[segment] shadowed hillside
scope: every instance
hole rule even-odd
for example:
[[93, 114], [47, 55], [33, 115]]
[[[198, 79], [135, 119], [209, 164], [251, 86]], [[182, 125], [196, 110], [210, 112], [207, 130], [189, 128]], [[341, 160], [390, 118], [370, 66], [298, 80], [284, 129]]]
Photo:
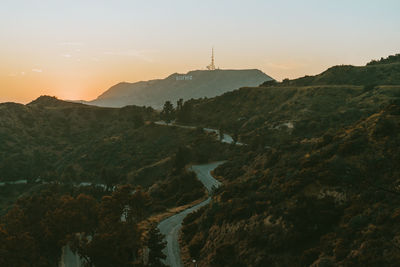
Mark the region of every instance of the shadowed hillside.
[[329, 129], [335, 130], [343, 126], [349, 125], [378, 111], [381, 107], [399, 99], [400, 95], [400, 86], [381, 86], [368, 90], [361, 86], [325, 85], [327, 86], [316, 86], [298, 87], [294, 86], [282, 87], [278, 86], [249, 88], [244, 88], [210, 99], [189, 101], [193, 109], [192, 113], [193, 122], [222, 129], [229, 133], [238, 135], [240, 140], [250, 144], [254, 142], [261, 142], [265, 145], [272, 146], [285, 140], [290, 141], [322, 136]]
[[[196, 258], [199, 266], [377, 266], [396, 266], [399, 259], [400, 238], [398, 229], [400, 196], [399, 178], [400, 144], [400, 85], [390, 85], [391, 74], [384, 77], [373, 76], [365, 80], [353, 81], [354, 75], [343, 76], [330, 69], [324, 74], [327, 80], [318, 75], [310, 78], [308, 83], [299, 83], [295, 80], [280, 84], [266, 83], [258, 88], [242, 88], [215, 98], [189, 101], [192, 111], [193, 122], [215, 127], [238, 137], [239, 141], [247, 143], [234, 158], [216, 169], [214, 173], [223, 184], [216, 192], [211, 205], [187, 217], [184, 222], [182, 241], [185, 262], [190, 266], [190, 259]], [[371, 65], [394, 74], [398, 69], [398, 63], [387, 64], [384, 58], [381, 63]], [[357, 72], [368, 74], [371, 68], [367, 67], [356, 67]]]
[[192, 98], [213, 97], [244, 86], [256, 86], [268, 80], [273, 80], [269, 76], [258, 70], [221, 70], [207, 71], [201, 70], [191, 71], [185, 74], [173, 74], [164, 79], [136, 82], [138, 83], [121, 83], [112, 87], [94, 100], [87, 103], [100, 106], [116, 107], [120, 107], [128, 105], [147, 106], [151, 106], [155, 108], [160, 108], [167, 99], [174, 102], [181, 98], [187, 100]]
[[[122, 108], [105, 108], [62, 101], [53, 97], [43, 96], [27, 105], [11, 103], [0, 104], [0, 137], [2, 141], [0, 145], [0, 181], [6, 181], [24, 179], [33, 181], [39, 178], [50, 181], [79, 182], [98, 182], [107, 183], [107, 179], [113, 183], [126, 182], [128, 178], [133, 182], [141, 181], [141, 185], [149, 186], [165, 175], [164, 171], [171, 166], [171, 159], [180, 147], [191, 146], [195, 147], [205, 143], [209, 144], [214, 142], [212, 138], [200, 133], [177, 128], [164, 127], [155, 125], [149, 122], [158, 119], [158, 113], [151, 108], [144, 108], [133, 106], [129, 106]], [[143, 167], [147, 166], [152, 166], [150, 173], [146, 174], [149, 170]], [[159, 175], [151, 175], [155, 170]], [[146, 178], [140, 176], [147, 174]]]
[[183, 242], [188, 248], [191, 258], [197, 258], [200, 266], [395, 266], [399, 260], [400, 231], [398, 222], [400, 218], [399, 156], [400, 152], [400, 112], [399, 105], [390, 105], [350, 126], [342, 128], [318, 139], [288, 144], [283, 147], [256, 151], [244, 148], [241, 155], [234, 160], [223, 165], [216, 170], [215, 175], [224, 181], [224, 186], [218, 190], [211, 206], [187, 217], [184, 223], [183, 234]]

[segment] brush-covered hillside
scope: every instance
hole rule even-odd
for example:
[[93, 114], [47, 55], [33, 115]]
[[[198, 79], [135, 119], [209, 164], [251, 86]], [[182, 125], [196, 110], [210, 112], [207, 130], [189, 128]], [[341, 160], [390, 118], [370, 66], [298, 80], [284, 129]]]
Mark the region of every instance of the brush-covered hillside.
[[[197, 184], [195, 177], [175, 171], [177, 164], [184, 165], [189, 161], [200, 162], [226, 158], [225, 150], [215, 138], [199, 131], [156, 125], [152, 122], [158, 120], [159, 114], [152, 109], [133, 106], [121, 108], [104, 108], [62, 101], [53, 97], [43, 96], [26, 105], [11, 103], [0, 103], [0, 189], [3, 193], [0, 199], [0, 208], [6, 208], [20, 195], [45, 182], [69, 184], [92, 183], [103, 184], [110, 188], [114, 185], [128, 183], [149, 188], [160, 182], [152, 192], [163, 200], [160, 207], [180, 205], [190, 200], [196, 199], [203, 194], [203, 186]], [[4, 185], [4, 182], [21, 181], [27, 180], [27, 184]], [[183, 163], [176, 160], [178, 156], [184, 154]], [[210, 155], [209, 151], [218, 151]]]
[[[370, 81], [374, 86], [339, 82], [320, 85], [266, 84], [259, 87], [245, 88], [211, 99], [189, 101], [186, 105], [191, 105], [193, 122], [216, 127], [235, 136], [246, 145], [240, 146], [241, 152], [215, 170], [214, 175], [224, 183], [216, 192], [211, 205], [187, 217], [182, 230], [182, 245], [186, 264], [190, 267], [190, 259], [195, 258], [200, 266], [396, 266], [399, 261], [400, 237], [399, 233], [400, 211], [400, 164], [400, 87], [376, 77]], [[384, 60], [380, 63], [369, 64], [365, 69], [373, 65], [396, 70], [397, 64]]]
[[363, 86], [325, 85], [323, 86], [294, 86], [282, 87], [278, 86], [266, 87], [242, 88], [215, 98], [203, 100], [195, 100], [188, 102], [192, 107], [192, 122], [219, 128], [234, 135], [238, 136], [239, 140], [249, 144], [261, 142], [265, 145], [274, 146], [278, 143], [300, 141], [305, 138], [320, 137], [329, 130], [336, 130], [343, 126], [351, 125], [357, 121], [379, 111], [381, 107], [398, 100], [400, 96], [400, 86], [377, 86], [369, 89]]
[[308, 139], [276, 148], [254, 150], [244, 147], [240, 156], [218, 168], [214, 174], [225, 183], [216, 193], [212, 205], [187, 217], [184, 223], [182, 244], [187, 247], [191, 258], [197, 258], [200, 266], [396, 266], [399, 261], [400, 233], [399, 223], [400, 217], [400, 168], [398, 163], [400, 159], [400, 105], [392, 104], [353, 124], [313, 140]]
[[[0, 105], [0, 266], [60, 266], [60, 261], [69, 262], [65, 252], [67, 248], [83, 258], [86, 266], [144, 266], [145, 252], [151, 250], [150, 259], [157, 266], [161, 266], [163, 242], [162, 237], [154, 224], [166, 216], [206, 198], [206, 190], [193, 172], [184, 167], [190, 163], [226, 159], [232, 152], [232, 147], [222, 144], [213, 136], [200, 129], [185, 129], [154, 124], [160, 115], [151, 108], [129, 106], [122, 108], [103, 108], [61, 101], [53, 97], [44, 96], [26, 105], [6, 103]], [[72, 262], [78, 262], [76, 258], [69, 252]]]

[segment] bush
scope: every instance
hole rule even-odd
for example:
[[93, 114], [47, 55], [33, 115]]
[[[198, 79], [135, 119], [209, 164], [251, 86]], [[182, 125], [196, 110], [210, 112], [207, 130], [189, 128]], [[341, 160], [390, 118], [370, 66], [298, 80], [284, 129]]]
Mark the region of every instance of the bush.
[[355, 216], [350, 220], [349, 224], [351, 228], [355, 229], [359, 229], [363, 227], [368, 223], [369, 219], [367, 216], [360, 214]]
[[202, 233], [197, 233], [194, 237], [190, 242], [188, 248], [189, 248], [189, 252], [192, 258], [198, 258], [200, 251], [203, 246], [204, 242], [204, 237]]
[[363, 90], [364, 93], [367, 92], [374, 90], [376, 86], [376, 84], [366, 84], [368, 85], [364, 85]]

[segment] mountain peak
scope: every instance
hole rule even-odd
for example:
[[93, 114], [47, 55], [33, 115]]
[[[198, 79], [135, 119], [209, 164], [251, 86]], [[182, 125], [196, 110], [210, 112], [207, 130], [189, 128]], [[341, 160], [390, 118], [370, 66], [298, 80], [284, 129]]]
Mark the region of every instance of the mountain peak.
[[266, 81], [273, 80], [270, 76], [257, 69], [218, 69], [214, 70], [193, 70], [186, 73], [173, 73], [164, 79], [160, 79], [130, 83], [120, 83], [113, 86], [93, 101], [88, 103], [100, 106], [113, 107], [120, 107], [128, 105], [147, 106], [151, 106], [154, 108], [161, 108], [165, 101], [172, 101], [173, 103], [180, 99], [186, 100], [207, 97], [214, 97], [222, 94], [226, 92], [235, 90], [242, 87], [248, 87], [257, 86]]

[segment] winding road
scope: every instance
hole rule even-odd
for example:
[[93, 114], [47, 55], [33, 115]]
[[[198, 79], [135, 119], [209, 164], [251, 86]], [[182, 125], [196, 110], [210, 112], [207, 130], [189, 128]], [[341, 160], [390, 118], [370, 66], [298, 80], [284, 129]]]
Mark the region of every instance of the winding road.
[[[160, 231], [165, 237], [167, 245], [163, 252], [164, 252], [167, 257], [164, 262], [166, 265], [173, 267], [178, 267], [183, 266], [181, 261], [180, 252], [179, 241], [178, 243], [179, 236], [179, 232], [182, 225], [183, 219], [190, 213], [197, 210], [202, 207], [206, 205], [211, 201], [211, 197], [209, 196], [206, 200], [196, 205], [170, 217], [162, 221], [157, 225]], [[196, 173], [197, 177], [203, 184], [207, 189], [207, 190], [210, 196], [214, 187], [217, 188], [221, 183], [212, 177], [211, 172], [213, 170], [220, 165], [224, 163], [223, 161], [200, 165], [193, 165], [189, 168]]]
[[[161, 233], [165, 235], [165, 240], [168, 244], [164, 250], [165, 255], [167, 256], [164, 263], [172, 267], [179, 267], [183, 266], [181, 261], [179, 243], [179, 232], [184, 218], [190, 213], [197, 210], [203, 206], [207, 205], [211, 201], [211, 197], [209, 196], [206, 200], [196, 205], [170, 217], [162, 221], [157, 225]], [[212, 163], [200, 165], [193, 165], [189, 168], [196, 173], [197, 177], [203, 184], [206, 188], [209, 194], [211, 195], [213, 189], [218, 187], [222, 184], [211, 176], [211, 171], [226, 161], [221, 161]], [[246, 144], [238, 142], [235, 143], [232, 137], [227, 134], [223, 134], [222, 138], [219, 138], [219, 130], [208, 128], [203, 128], [204, 132], [213, 133], [223, 143], [233, 144], [241, 146]], [[188, 129], [197, 129], [193, 126], [188, 126], [171, 123], [167, 123], [163, 121], [159, 121], [154, 124], [166, 126], [173, 126]]]
[[[210, 203], [213, 189], [218, 187], [222, 184], [212, 176], [210, 172], [226, 161], [220, 161], [212, 163], [199, 165], [192, 165], [190, 168], [208, 191], [209, 197], [202, 202], [165, 219], [158, 224], [160, 231], [165, 237], [167, 245], [163, 252], [167, 256], [164, 263], [172, 267], [179, 267], [183, 266], [181, 260], [179, 242], [179, 233], [184, 219], [188, 214], [193, 212]], [[83, 266], [83, 262], [78, 255], [74, 253], [67, 246], [63, 248], [63, 254], [59, 267], [79, 267]], [[165, 126], [173, 126], [188, 129], [197, 129], [193, 126], [178, 125], [173, 123], [166, 123], [163, 121], [159, 121], [154, 124]], [[227, 134], [223, 134], [223, 138], [219, 141], [230, 144], [234, 143], [233, 138]], [[218, 139], [219, 131], [211, 128], [203, 128], [204, 132], [215, 133]], [[244, 145], [244, 144], [236, 141], [235, 145]], [[87, 184], [83, 183], [80, 186]]]

